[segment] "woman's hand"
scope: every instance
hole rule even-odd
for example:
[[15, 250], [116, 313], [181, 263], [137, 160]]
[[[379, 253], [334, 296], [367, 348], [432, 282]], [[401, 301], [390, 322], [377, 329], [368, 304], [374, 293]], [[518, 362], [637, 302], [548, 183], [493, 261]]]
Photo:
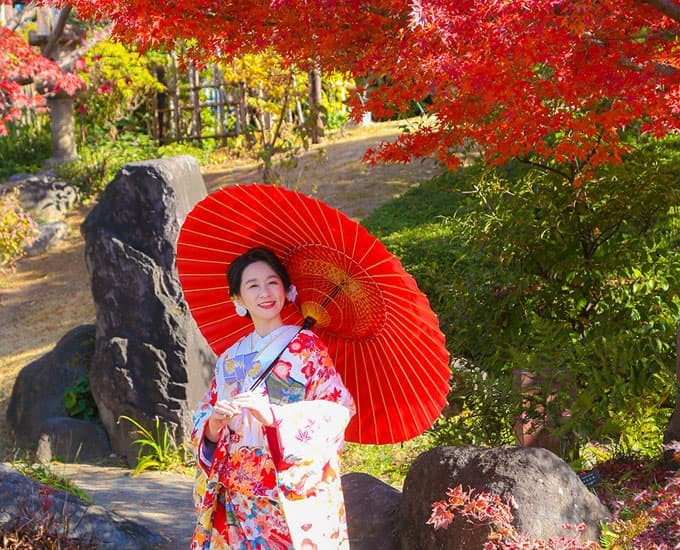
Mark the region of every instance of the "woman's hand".
[[242, 409], [248, 409], [257, 420], [265, 426], [272, 426], [274, 423], [274, 417], [271, 405], [266, 395], [255, 392], [245, 392], [237, 395], [233, 399], [232, 404]]
[[232, 417], [240, 412], [240, 407], [235, 405], [233, 401], [225, 400], [216, 401], [210, 416], [209, 416], [205, 435], [210, 441], [214, 442], [218, 441], [222, 430]]

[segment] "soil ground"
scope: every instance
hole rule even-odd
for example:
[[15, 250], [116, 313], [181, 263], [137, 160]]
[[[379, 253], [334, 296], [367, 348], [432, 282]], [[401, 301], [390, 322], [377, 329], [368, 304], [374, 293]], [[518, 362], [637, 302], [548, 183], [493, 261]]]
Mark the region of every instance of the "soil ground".
[[[71, 329], [81, 324], [94, 323], [95, 315], [84, 254], [84, 243], [78, 228], [93, 205], [82, 205], [69, 213], [66, 220], [69, 228], [66, 239], [43, 255], [21, 259], [14, 273], [0, 275], [0, 431], [0, 454], [12, 448], [10, 437], [5, 421], [5, 413], [15, 379], [21, 368], [46, 353]], [[409, 164], [370, 166], [362, 161], [365, 151], [395, 137], [400, 130], [397, 122], [373, 124], [344, 130], [324, 140], [322, 144], [313, 146], [299, 158], [296, 165], [279, 170], [280, 184], [314, 196], [356, 219], [362, 219], [382, 203], [405, 192], [408, 188], [441, 172], [441, 167], [430, 159]], [[206, 168], [202, 173], [209, 192], [229, 184], [261, 181], [261, 171], [256, 162], [240, 160], [225, 165]]]

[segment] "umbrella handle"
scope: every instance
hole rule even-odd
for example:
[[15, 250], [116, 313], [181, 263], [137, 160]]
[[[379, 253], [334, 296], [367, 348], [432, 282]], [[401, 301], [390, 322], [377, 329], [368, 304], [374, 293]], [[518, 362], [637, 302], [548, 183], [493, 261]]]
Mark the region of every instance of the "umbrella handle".
[[253, 383], [248, 390], [252, 391], [267, 378], [280, 357], [290, 343], [302, 330], [309, 329], [317, 321], [309, 315], [304, 320], [304, 321], [301, 327], [278, 353], [268, 366]]

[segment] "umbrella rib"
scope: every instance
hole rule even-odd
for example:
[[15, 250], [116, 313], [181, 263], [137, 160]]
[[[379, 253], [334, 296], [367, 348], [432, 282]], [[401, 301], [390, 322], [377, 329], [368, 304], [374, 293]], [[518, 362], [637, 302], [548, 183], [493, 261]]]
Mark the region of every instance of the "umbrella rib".
[[[397, 361], [396, 362], [402, 372], [402, 379], [411, 389], [411, 394], [416, 400], [418, 407], [414, 407], [411, 411], [412, 413], [419, 408], [422, 415], [418, 419], [416, 414], [413, 415], [414, 419], [418, 420], [418, 433], [421, 433], [423, 429], [430, 427], [434, 421], [436, 417], [432, 418], [419, 394], [420, 393], [413, 383], [411, 377], [407, 376], [404, 363]], [[407, 364], [418, 364], [419, 361], [423, 361], [425, 358], [422, 354], [419, 358], [413, 354], [409, 354], [412, 358], [412, 362], [408, 363], [409, 358], [406, 354], [404, 348], [399, 348], [398, 352], [402, 359]], [[441, 409], [437, 411], [437, 415], [440, 413]], [[421, 386], [422, 391], [426, 389]], [[392, 343], [394, 346], [394, 341]]]
[[[381, 375], [372, 377], [364, 376], [363, 379], [366, 383], [366, 387], [370, 396], [371, 408], [370, 414], [374, 416], [377, 409], [373, 400], [373, 389], [370, 383], [371, 380], [377, 380], [388, 381], [389, 377], [385, 375], [384, 369], [383, 367]], [[379, 391], [378, 394], [382, 403], [382, 411], [387, 414], [390, 410], [384, 391]], [[374, 362], [367, 362], [367, 358], [363, 347], [359, 346], [359, 352], [362, 357], [362, 364], [369, 365], [373, 368], [379, 366]], [[394, 430], [391, 422], [392, 420], [392, 415], [386, 414], [386, 424], [390, 433], [390, 439], [394, 439]], [[380, 433], [378, 433], [378, 423], [374, 421], [373, 424], [374, 429], [375, 441], [381, 441]], [[389, 382], [386, 382], [392, 395], [394, 395], [391, 389]], [[400, 416], [399, 418], [403, 424], [403, 420]]]
[[[390, 303], [390, 308], [395, 311], [393, 317], [393, 326], [400, 326], [405, 334], [413, 334], [417, 330], [419, 338], [426, 338], [428, 342], [433, 348], [442, 350], [442, 355], [449, 356], [448, 352], [444, 346], [445, 339], [443, 334], [435, 327], [438, 325], [428, 323], [421, 317], [417, 316], [405, 315], [411, 313], [410, 309]], [[420, 319], [423, 324], [419, 327], [415, 327], [411, 324], [406, 324], [405, 318], [415, 319]], [[437, 323], [436, 317], [430, 321]]]
[[[429, 354], [433, 359], [432, 363], [433, 369], [427, 370], [422, 373], [430, 382], [432, 387], [436, 387], [440, 384], [446, 383], [448, 385], [450, 377], [449, 358], [449, 354], [442, 342], [437, 341], [434, 345], [428, 345], [423, 341], [427, 336], [427, 340], [432, 340], [428, 331], [418, 327], [408, 326], [401, 322], [396, 323], [392, 325], [396, 328], [401, 328], [400, 332], [416, 340], [427, 349], [431, 351]], [[434, 361], [435, 357], [440, 360]], [[437, 375], [435, 380], [434, 375]]]

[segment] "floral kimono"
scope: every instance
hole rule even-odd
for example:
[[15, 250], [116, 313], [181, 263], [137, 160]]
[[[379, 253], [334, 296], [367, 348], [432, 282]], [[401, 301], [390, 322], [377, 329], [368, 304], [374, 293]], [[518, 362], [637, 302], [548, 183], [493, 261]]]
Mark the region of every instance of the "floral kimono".
[[[199, 469], [194, 495], [198, 518], [191, 549], [257, 549], [268, 550], [349, 548], [338, 458], [346, 425], [355, 411], [353, 399], [343, 384], [323, 343], [310, 331], [299, 331], [299, 327], [283, 326], [263, 338], [254, 332], [240, 340], [221, 355], [217, 362], [213, 383], [195, 413], [192, 438]], [[247, 409], [232, 418], [215, 446], [203, 437], [215, 401], [229, 398], [249, 389], [251, 384], [284, 346], [290, 341], [267, 380], [256, 389], [269, 396], [275, 419], [274, 427], [263, 427]]]

